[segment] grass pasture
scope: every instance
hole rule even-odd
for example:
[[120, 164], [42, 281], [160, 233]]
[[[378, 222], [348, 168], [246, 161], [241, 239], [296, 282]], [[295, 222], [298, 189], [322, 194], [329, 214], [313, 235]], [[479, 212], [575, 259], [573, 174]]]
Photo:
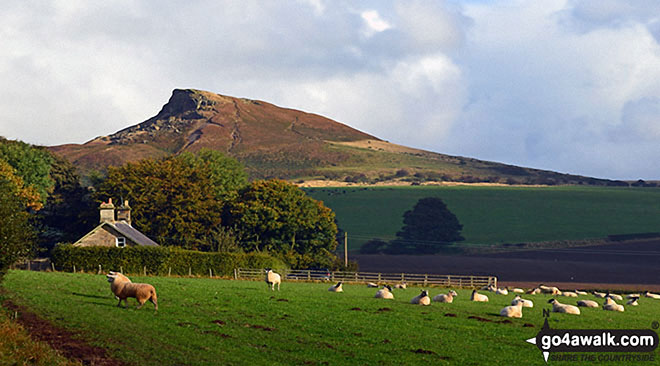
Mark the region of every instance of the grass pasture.
[[378, 237], [388, 240], [394, 238], [397, 231], [401, 229], [403, 212], [411, 209], [419, 199], [426, 197], [440, 197], [463, 225], [464, 244], [487, 244], [574, 240], [601, 238], [614, 234], [660, 232], [660, 189], [649, 188], [591, 187], [572, 186], [550, 187], [439, 186], [407, 186], [403, 187], [369, 187], [305, 188], [306, 192], [312, 197], [322, 201], [336, 213], [339, 227], [348, 232], [350, 250], [356, 250], [369, 239]]
[[[524, 318], [507, 320], [498, 315], [501, 308], [510, 303], [513, 294], [505, 296], [489, 293], [490, 303], [474, 303], [469, 301], [470, 290], [458, 290], [459, 295], [452, 304], [433, 303], [428, 308], [408, 304], [420, 289], [395, 290], [395, 300], [373, 299], [375, 289], [360, 285], [344, 285], [344, 293], [328, 293], [329, 283], [283, 283], [281, 292], [270, 292], [264, 282], [240, 281], [201, 278], [135, 277], [132, 281], [153, 283], [158, 291], [160, 310], [155, 314], [151, 303], [136, 311], [134, 299], [128, 309], [118, 308], [104, 275], [11, 271], [3, 282], [7, 297], [61, 326], [79, 332], [94, 345], [106, 347], [112, 356], [132, 365], [375, 365], [450, 364], [473, 365], [543, 365], [542, 354], [525, 340], [536, 335], [543, 323], [542, 308], [550, 308], [545, 295], [528, 295], [535, 303], [534, 309], [524, 309]], [[660, 300], [641, 299], [639, 307], [626, 307], [626, 313], [606, 312], [600, 309], [584, 309], [582, 315], [552, 314], [549, 325], [554, 328], [649, 329], [652, 322], [660, 318]], [[432, 296], [447, 290], [434, 288], [430, 292]], [[574, 302], [566, 297], [564, 303]]]

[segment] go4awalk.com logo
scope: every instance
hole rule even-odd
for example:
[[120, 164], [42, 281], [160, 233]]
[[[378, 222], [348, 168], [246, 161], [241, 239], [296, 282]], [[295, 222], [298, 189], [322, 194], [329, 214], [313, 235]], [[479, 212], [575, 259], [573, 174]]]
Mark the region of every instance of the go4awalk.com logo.
[[[648, 329], [607, 330], [599, 329], [553, 329], [549, 327], [548, 320], [549, 313], [544, 312], [545, 320], [542, 328], [536, 337], [525, 340], [536, 345], [541, 352], [546, 363], [550, 360], [573, 361], [587, 362], [592, 361], [655, 361], [655, 356], [652, 352], [658, 347], [658, 335], [654, 330]], [[584, 353], [582, 354], [565, 354], [549, 357], [553, 353]], [[611, 353], [626, 353], [625, 355]]]

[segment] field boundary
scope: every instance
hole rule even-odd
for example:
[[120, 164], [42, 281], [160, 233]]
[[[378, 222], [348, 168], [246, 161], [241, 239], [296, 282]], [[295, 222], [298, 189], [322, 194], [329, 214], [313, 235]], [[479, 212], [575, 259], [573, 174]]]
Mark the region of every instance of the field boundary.
[[[461, 275], [416, 274], [410, 273], [354, 272], [328, 272], [325, 274], [312, 270], [285, 270], [279, 271], [284, 281], [324, 281], [352, 283], [365, 283], [372, 282], [379, 285], [384, 284], [402, 283], [427, 286], [432, 285], [449, 287], [470, 288], [478, 288], [491, 285], [497, 286], [497, 276]], [[234, 268], [234, 280], [248, 279], [252, 280], [264, 278], [265, 274], [263, 269]]]

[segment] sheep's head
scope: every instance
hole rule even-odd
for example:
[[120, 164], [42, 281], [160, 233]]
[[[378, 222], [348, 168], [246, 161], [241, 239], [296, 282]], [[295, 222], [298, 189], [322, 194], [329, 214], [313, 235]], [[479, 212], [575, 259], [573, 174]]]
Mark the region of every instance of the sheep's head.
[[119, 282], [132, 282], [127, 277], [122, 274], [118, 272], [115, 272], [111, 271], [106, 275], [108, 283], [112, 283], [116, 281]]
[[421, 294], [420, 295], [421, 297], [425, 297], [428, 296], [428, 292], [426, 290], [422, 290]]
[[453, 290], [452, 289], [449, 293], [449, 295], [454, 296], [458, 296], [458, 294]]
[[390, 285], [385, 285], [384, 288], [385, 288], [389, 291], [392, 292], [392, 289]]
[[548, 299], [548, 303], [553, 303], [557, 302], [557, 300], [553, 298], [549, 300]]

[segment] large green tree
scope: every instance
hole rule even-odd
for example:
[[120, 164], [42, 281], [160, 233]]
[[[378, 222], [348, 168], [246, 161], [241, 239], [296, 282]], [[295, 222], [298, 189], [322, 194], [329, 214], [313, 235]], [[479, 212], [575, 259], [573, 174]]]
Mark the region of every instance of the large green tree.
[[403, 216], [403, 226], [401, 231], [397, 232], [397, 239], [391, 242], [388, 251], [393, 254], [398, 253], [413, 253], [424, 254], [437, 253], [452, 242], [465, 240], [460, 234], [462, 227], [457, 217], [449, 210], [444, 202], [440, 198], [434, 197], [427, 197], [419, 200], [412, 209], [405, 212]]
[[293, 266], [304, 266], [314, 264], [326, 264], [337, 258], [332, 254], [337, 244], [335, 237], [337, 232], [334, 213], [321, 202], [313, 199], [296, 186], [281, 180], [257, 180], [239, 192], [238, 198], [230, 203], [225, 212], [225, 225], [232, 227], [239, 236], [239, 244], [247, 251], [269, 251], [283, 254]]
[[240, 165], [229, 163], [215, 153], [205, 152], [199, 155], [187, 153], [158, 160], [144, 160], [134, 163], [128, 163], [120, 167], [109, 167], [107, 178], [99, 185], [96, 198], [103, 201], [108, 198], [127, 199], [132, 209], [132, 220], [134, 226], [161, 244], [180, 246], [187, 249], [210, 250], [217, 246], [211, 238], [217, 237], [217, 227], [221, 222], [221, 213], [225, 198], [232, 196], [230, 192], [240, 186], [240, 180], [224, 179], [223, 175], [241, 175]]
[[2, 220], [0, 227], [0, 281], [9, 266], [19, 259], [28, 255], [33, 247], [34, 233], [30, 224], [28, 209], [37, 209], [40, 205], [40, 197], [37, 191], [31, 186], [25, 186], [22, 178], [15, 174], [15, 170], [5, 161], [0, 158], [0, 216]]
[[32, 186], [39, 194], [41, 204], [45, 203], [49, 193], [52, 192], [54, 183], [50, 176], [50, 171], [52, 163], [52, 156], [44, 149], [19, 141], [8, 140], [0, 136], [0, 158], [10, 165], [14, 170], [14, 174], [21, 178], [25, 186]]

